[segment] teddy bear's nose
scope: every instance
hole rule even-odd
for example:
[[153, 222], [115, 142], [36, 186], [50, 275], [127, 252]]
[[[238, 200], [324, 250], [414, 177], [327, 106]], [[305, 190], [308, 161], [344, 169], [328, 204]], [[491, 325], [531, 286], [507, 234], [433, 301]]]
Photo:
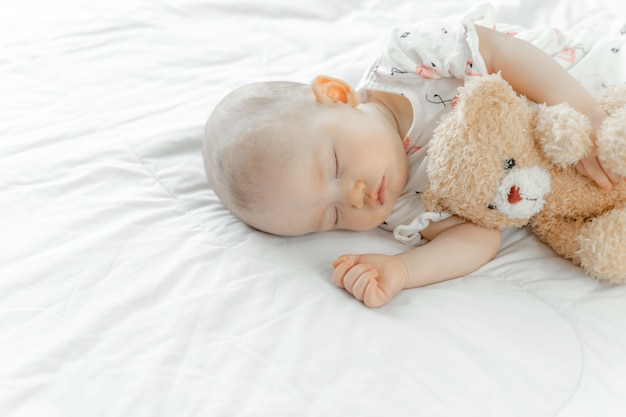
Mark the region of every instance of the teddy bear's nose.
[[508, 202], [511, 204], [515, 204], [523, 200], [520, 194], [520, 190], [518, 186], [514, 185], [513, 185], [510, 190], [508, 196]]

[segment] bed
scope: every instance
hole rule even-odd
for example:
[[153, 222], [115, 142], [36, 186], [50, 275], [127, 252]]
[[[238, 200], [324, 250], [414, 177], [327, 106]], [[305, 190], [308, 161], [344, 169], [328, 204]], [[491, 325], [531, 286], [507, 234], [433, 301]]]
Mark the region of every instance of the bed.
[[[5, 417], [62, 416], [201, 416], [220, 417], [269, 416], [380, 417], [454, 416], [597, 417], [626, 415], [626, 288], [594, 282], [579, 269], [556, 255], [525, 229], [506, 230], [497, 258], [469, 276], [419, 289], [404, 291], [385, 307], [370, 310], [331, 283], [332, 259], [346, 252], [396, 253], [405, 247], [380, 229], [364, 233], [336, 232], [292, 238], [270, 236], [248, 228], [227, 212], [205, 181], [201, 155], [203, 128], [207, 115], [225, 93], [245, 82], [273, 79], [307, 81], [319, 73], [340, 76], [354, 82], [389, 27], [413, 19], [465, 13], [480, 2], [463, 0], [348, 0], [344, 1], [256, 0], [6, 0], [0, 7], [0, 332], [0, 414]], [[601, 11], [624, 12], [615, 0], [495, 0], [498, 21], [533, 26], [566, 27]]]

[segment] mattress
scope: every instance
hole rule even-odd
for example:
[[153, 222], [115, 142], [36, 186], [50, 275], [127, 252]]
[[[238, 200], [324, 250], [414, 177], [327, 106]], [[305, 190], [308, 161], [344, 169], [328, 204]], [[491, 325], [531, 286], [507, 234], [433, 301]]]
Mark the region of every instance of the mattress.
[[[398, 253], [406, 248], [385, 231], [334, 232], [290, 238], [267, 235], [239, 223], [221, 204], [204, 179], [201, 152], [204, 122], [213, 107], [230, 89], [247, 82], [275, 79], [306, 81], [321, 73], [356, 80], [390, 26], [418, 19], [465, 13], [480, 2], [463, 0], [345, 0], [82, 0], [5, 0], [0, 5], [0, 317], [0, 412], [4, 417], [61, 416], [212, 416], [310, 416], [339, 417], [496, 416], [569, 417], [626, 415], [626, 287], [598, 283], [545, 246], [526, 228], [505, 230], [502, 247], [495, 259], [466, 277], [403, 292], [381, 309], [369, 309], [332, 284], [332, 259], [346, 252]], [[498, 21], [533, 27], [568, 27], [595, 13], [624, 11], [615, 0], [495, 0]]]

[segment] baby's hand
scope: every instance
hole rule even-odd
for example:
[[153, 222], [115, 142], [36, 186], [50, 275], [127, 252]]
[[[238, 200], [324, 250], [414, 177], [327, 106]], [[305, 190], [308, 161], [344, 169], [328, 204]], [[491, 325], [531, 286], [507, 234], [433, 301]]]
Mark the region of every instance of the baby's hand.
[[608, 189], [620, 184], [624, 179], [608, 170], [605, 170], [598, 159], [595, 151], [589, 156], [579, 161], [575, 167], [580, 173], [588, 177], [597, 183], [601, 188]]
[[624, 179], [609, 170], [604, 168], [601, 162], [598, 158], [596, 143], [597, 139], [596, 133], [608, 115], [604, 110], [598, 109], [591, 118], [592, 133], [591, 137], [594, 147], [591, 153], [586, 157], [580, 160], [574, 167], [583, 175], [586, 176], [595, 182], [599, 186], [604, 189], [609, 189], [622, 183]]
[[336, 259], [333, 263], [334, 270], [332, 282], [340, 288], [344, 288], [357, 299], [361, 301], [368, 307], [380, 307], [388, 302], [401, 290], [406, 286], [407, 274], [405, 266], [397, 257], [377, 254], [368, 254], [366, 255], [344, 255]]

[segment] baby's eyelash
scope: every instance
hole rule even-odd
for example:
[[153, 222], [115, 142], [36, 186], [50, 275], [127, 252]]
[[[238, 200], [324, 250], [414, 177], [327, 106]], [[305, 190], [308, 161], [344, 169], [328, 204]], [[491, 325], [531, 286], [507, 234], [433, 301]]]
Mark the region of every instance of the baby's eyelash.
[[[339, 178], [340, 168], [340, 162], [335, 149], [333, 147], [333, 154], [335, 165], [335, 178], [337, 179]], [[334, 224], [333, 222], [334, 227], [337, 227], [339, 222], [339, 211], [337, 206], [335, 206], [334, 209]]]

